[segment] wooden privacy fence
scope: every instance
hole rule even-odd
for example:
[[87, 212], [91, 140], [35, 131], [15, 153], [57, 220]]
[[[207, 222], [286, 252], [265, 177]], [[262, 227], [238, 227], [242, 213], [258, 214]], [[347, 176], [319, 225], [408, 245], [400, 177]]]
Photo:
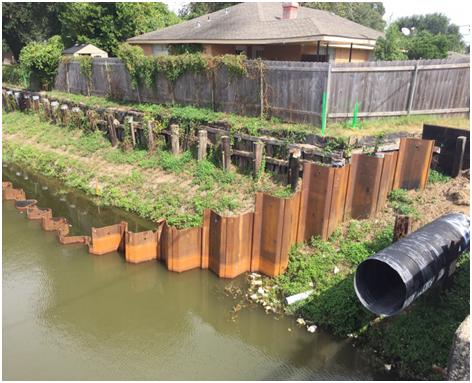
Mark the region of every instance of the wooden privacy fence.
[[263, 113], [280, 118], [284, 121], [319, 124], [322, 116], [322, 102], [323, 92], [327, 97], [327, 119], [343, 119], [351, 117], [355, 104], [359, 105], [359, 118], [425, 114], [470, 113], [470, 64], [468, 58], [435, 60], [372, 62], [338, 64], [272, 61], [263, 61], [263, 70], [257, 70], [255, 62], [249, 60], [250, 75], [239, 77], [229, 73], [223, 65], [211, 72], [185, 73], [173, 83], [167, 80], [163, 74], [158, 74], [152, 87], [139, 86], [136, 90], [131, 87], [130, 77], [123, 63], [117, 58], [98, 58], [93, 60], [91, 80], [87, 79], [81, 71], [79, 63], [75, 62], [60, 65], [55, 82], [55, 89], [67, 92], [107, 96], [121, 100], [153, 103], [190, 105], [210, 108], [216, 111], [231, 112], [246, 115], [259, 115]]
[[27, 218], [42, 220], [43, 229], [57, 232], [60, 243], [83, 243], [88, 245], [90, 253], [99, 255], [117, 251], [124, 251], [126, 261], [136, 263], [152, 260], [162, 260], [170, 271], [181, 272], [197, 268], [210, 269], [221, 278], [233, 278], [247, 271], [258, 271], [269, 276], [282, 274], [288, 265], [289, 251], [293, 244], [303, 242], [316, 235], [326, 240], [342, 221], [351, 218], [358, 219], [372, 217], [384, 207], [389, 192], [394, 188], [424, 188], [427, 181], [434, 141], [418, 139], [402, 139], [399, 150], [375, 155], [355, 154], [350, 164], [337, 168], [309, 162], [305, 162], [301, 190], [296, 192], [289, 198], [279, 198], [263, 193], [256, 193], [254, 210], [233, 216], [226, 217], [208, 209], [204, 211], [203, 225], [199, 227], [180, 229], [170, 226], [163, 220], [158, 221], [156, 230], [134, 233], [128, 230], [126, 222], [100, 228], [92, 228], [91, 236], [68, 237], [69, 227], [66, 218], [52, 217], [51, 209], [38, 209], [35, 200], [27, 200], [22, 190], [15, 190], [9, 182], [2, 183], [3, 199], [15, 200], [18, 209], [28, 209]]

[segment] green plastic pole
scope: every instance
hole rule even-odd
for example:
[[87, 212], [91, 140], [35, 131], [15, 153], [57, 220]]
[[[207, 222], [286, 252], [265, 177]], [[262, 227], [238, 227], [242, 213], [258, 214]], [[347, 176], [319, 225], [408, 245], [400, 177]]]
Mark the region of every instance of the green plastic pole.
[[323, 137], [325, 135], [326, 125], [326, 110], [327, 106], [326, 103], [327, 93], [325, 92], [323, 92], [322, 99], [322, 117], [321, 115], [322, 122], [322, 127], [321, 132]]
[[356, 128], [357, 122], [358, 113], [359, 105], [357, 101], [355, 104], [353, 115], [352, 124], [352, 128]]

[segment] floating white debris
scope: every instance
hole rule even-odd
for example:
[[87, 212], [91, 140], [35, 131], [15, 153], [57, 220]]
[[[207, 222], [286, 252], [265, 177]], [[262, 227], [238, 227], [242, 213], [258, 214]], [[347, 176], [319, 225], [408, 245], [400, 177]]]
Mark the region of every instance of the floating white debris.
[[71, 203], [70, 208], [75, 209], [76, 207], [76, 205], [72, 204]]
[[42, 186], [42, 190], [48, 190], [48, 186]]
[[66, 202], [66, 198], [64, 197], [60, 197], [60, 201], [64, 202], [65, 200]]
[[290, 296], [285, 299], [286, 304], [290, 305], [294, 303], [305, 299], [309, 297], [315, 291], [312, 289], [301, 293]]
[[18, 172], [17, 170], [16, 174], [17, 176], [21, 176], [21, 172]]
[[264, 288], [260, 287], [259, 287], [257, 291], [257, 293], [263, 296], [267, 293], [265, 291]]
[[255, 286], [262, 286], [262, 280], [255, 280], [252, 284]]
[[302, 326], [305, 326], [306, 323], [304, 319], [303, 318], [299, 318], [296, 320], [297, 324], [298, 324]]
[[250, 297], [251, 300], [256, 301], [258, 299], [258, 295], [256, 294], [252, 294]]
[[385, 364], [384, 366], [387, 371], [390, 371], [392, 367], [392, 365], [390, 364]]
[[24, 180], [28, 180], [29, 178], [26, 174], [24, 177]]
[[317, 328], [317, 326], [315, 325], [310, 325], [312, 326], [308, 326], [307, 329], [308, 332], [312, 333], [316, 332]]

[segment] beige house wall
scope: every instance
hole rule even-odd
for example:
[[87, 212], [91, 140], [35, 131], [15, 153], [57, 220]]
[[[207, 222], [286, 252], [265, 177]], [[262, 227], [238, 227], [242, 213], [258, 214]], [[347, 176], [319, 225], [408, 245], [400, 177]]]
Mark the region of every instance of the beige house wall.
[[[258, 46], [263, 48], [262, 58], [268, 60], [293, 61], [300, 61], [303, 54], [316, 54], [316, 43], [310, 44], [275, 44]], [[215, 56], [227, 54], [236, 54], [236, 45], [226, 44], [203, 44], [203, 53], [211, 56]], [[349, 62], [349, 48], [330, 48], [330, 57], [334, 58], [334, 62]], [[360, 62], [369, 61], [371, 50], [353, 49], [352, 52], [351, 62]], [[145, 55], [149, 56], [153, 55], [152, 44], [138, 44], [143, 50]], [[246, 45], [247, 57], [254, 57], [257, 46]], [[326, 46], [320, 46], [320, 54], [325, 54], [326, 50]]]

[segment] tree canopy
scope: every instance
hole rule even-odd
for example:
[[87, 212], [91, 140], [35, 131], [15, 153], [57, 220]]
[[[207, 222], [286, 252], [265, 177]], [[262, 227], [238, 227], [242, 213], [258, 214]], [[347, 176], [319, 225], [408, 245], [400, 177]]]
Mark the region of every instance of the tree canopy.
[[[375, 51], [376, 59], [385, 60], [418, 59], [437, 59], [446, 58], [449, 51], [460, 52], [464, 52], [465, 46], [458, 26], [451, 23], [445, 15], [434, 13], [435, 14], [419, 15], [399, 18], [395, 23], [391, 24], [387, 30], [385, 38], [378, 39]], [[409, 35], [405, 35], [400, 32], [402, 28], [409, 28]]]
[[184, 6], [179, 12], [179, 16], [187, 20], [191, 19], [210, 13], [239, 4], [239, 2], [190, 2]]
[[162, 3], [118, 3], [81, 3], [77, 2], [69, 3], [50, 3], [29, 2], [25, 3], [4, 3], [2, 8], [3, 38], [17, 59], [23, 46], [32, 41], [44, 41], [54, 35], [60, 35], [65, 46], [69, 46], [77, 42], [82, 43], [91, 43], [113, 55], [119, 43], [133, 36], [152, 31], [179, 22], [179, 18]]
[[54, 35], [60, 34], [60, 25], [58, 17], [60, 9], [63, 3], [14, 2], [4, 2], [2, 6], [3, 39], [17, 60], [21, 50], [29, 42], [36, 41], [44, 41]]
[[332, 12], [339, 16], [346, 18], [357, 23], [383, 32], [386, 24], [382, 16], [385, 14], [385, 8], [381, 2], [302, 2], [301, 5], [303, 6]]

